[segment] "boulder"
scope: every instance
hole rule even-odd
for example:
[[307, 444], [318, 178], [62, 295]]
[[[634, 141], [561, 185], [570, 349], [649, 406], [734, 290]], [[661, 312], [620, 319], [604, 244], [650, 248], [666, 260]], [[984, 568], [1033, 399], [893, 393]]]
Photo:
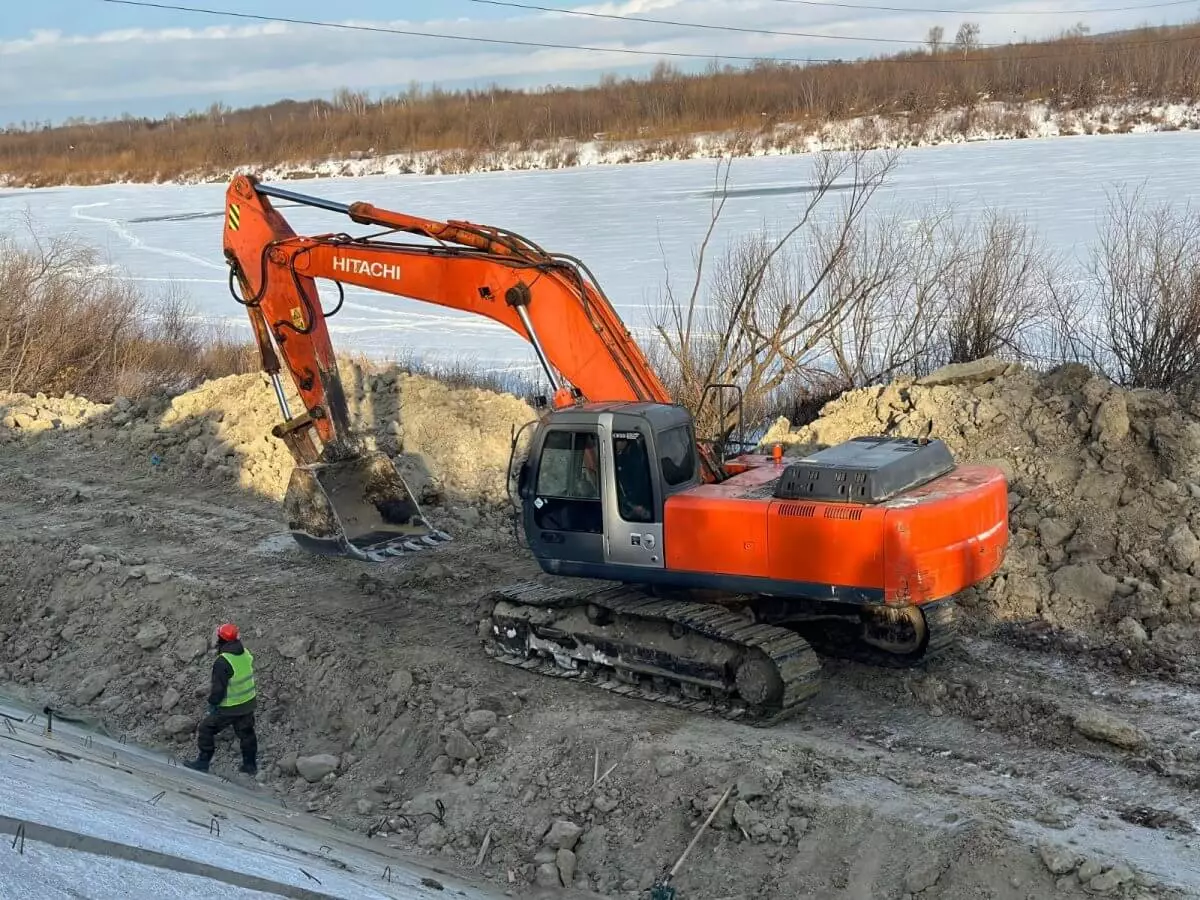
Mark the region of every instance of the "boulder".
[[558, 850], [564, 849], [573, 850], [583, 833], [583, 828], [567, 820], [557, 820], [550, 827], [543, 839], [543, 844], [553, 849]]
[[337, 756], [330, 754], [317, 754], [310, 756], [297, 758], [295, 763], [298, 773], [309, 783], [319, 782], [329, 774], [337, 771], [340, 760]]

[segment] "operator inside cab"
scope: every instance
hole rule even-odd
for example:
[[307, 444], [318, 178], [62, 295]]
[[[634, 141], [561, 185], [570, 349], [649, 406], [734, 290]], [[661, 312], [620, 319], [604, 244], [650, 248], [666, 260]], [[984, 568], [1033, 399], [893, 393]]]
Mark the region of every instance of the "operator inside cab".
[[652, 522], [653, 494], [646, 451], [643, 439], [639, 435], [635, 437], [614, 437], [614, 454], [619, 512], [622, 518], [631, 522]]

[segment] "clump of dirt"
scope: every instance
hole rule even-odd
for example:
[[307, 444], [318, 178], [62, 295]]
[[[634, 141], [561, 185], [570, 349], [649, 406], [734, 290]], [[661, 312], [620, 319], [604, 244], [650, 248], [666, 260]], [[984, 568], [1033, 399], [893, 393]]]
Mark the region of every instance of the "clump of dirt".
[[1200, 389], [1177, 394], [1124, 389], [1074, 363], [1041, 374], [1019, 365], [987, 359], [942, 370], [924, 378], [853, 391], [826, 405], [816, 421], [794, 430], [782, 419], [768, 433], [763, 444], [782, 443], [787, 454], [805, 453], [859, 435], [930, 436], [944, 440], [959, 460], [1000, 466], [1009, 478], [1011, 546], [1001, 574], [960, 599], [981, 619], [993, 622], [1036, 622], [1117, 642], [1127, 652], [1168, 657], [1193, 643], [1200, 630], [1200, 396]]
[[49, 431], [75, 429], [104, 412], [107, 407], [70, 394], [60, 398], [49, 397], [40, 393], [34, 396], [20, 394], [0, 393], [0, 444]]

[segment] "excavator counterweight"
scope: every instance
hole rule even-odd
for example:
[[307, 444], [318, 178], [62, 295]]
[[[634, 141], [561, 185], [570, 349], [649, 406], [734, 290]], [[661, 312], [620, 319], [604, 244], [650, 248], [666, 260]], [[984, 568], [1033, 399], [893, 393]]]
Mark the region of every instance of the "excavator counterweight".
[[[508, 328], [530, 343], [549, 386], [517, 476], [518, 503], [529, 550], [551, 582], [526, 582], [491, 591], [484, 649], [500, 662], [549, 675], [579, 678], [606, 690], [757, 724], [775, 723], [802, 709], [820, 686], [820, 653], [900, 668], [920, 665], [952, 644], [955, 632], [954, 596], [996, 573], [1008, 548], [1008, 483], [997, 467], [959, 465], [937, 439], [864, 435], [788, 464], [775, 455], [743, 454], [727, 459], [695, 435], [692, 412], [675, 403], [586, 266], [572, 256], [550, 253], [512, 231], [463, 221], [438, 222], [359, 203], [343, 204], [261, 184], [251, 176], [237, 176], [227, 189], [224, 246], [233, 296], [247, 311], [284, 420], [272, 430], [297, 460], [284, 504], [296, 543], [312, 552], [378, 562], [450, 540], [428, 521], [389, 456], [368, 449], [355, 432], [325, 320], [339, 311], [345, 284], [481, 315]], [[297, 236], [270, 200], [313, 206], [383, 231], [364, 238], [344, 233]], [[338, 285], [339, 301], [323, 310], [314, 282], [319, 277]], [[281, 377], [284, 365], [304, 407], [293, 416]]]

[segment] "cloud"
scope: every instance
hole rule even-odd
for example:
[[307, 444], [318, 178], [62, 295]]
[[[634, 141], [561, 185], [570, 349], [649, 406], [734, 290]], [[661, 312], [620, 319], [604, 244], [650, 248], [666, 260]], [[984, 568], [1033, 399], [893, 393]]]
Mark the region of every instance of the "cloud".
[[[89, 35], [44, 30], [0, 43], [0, 97], [8, 98], [0, 109], [0, 120], [12, 121], [23, 110], [55, 110], [61, 115], [111, 115], [115, 104], [135, 114], [204, 107], [213, 102], [257, 102], [285, 97], [328, 96], [340, 86], [377, 93], [399, 91], [412, 82], [554, 82], [565, 72], [579, 78], [656, 62], [652, 56], [513, 46], [285, 24], [233, 20], [204, 27], [130, 28]], [[761, 0], [629, 0], [576, 7], [581, 10], [772, 30], [812, 32], [840, 36], [843, 40], [722, 32], [506, 9], [503, 18], [373, 22], [342, 20], [352, 24], [517, 41], [633, 49], [649, 52], [752, 57], [843, 58], [892, 53], [906, 45], [864, 42], [869, 37], [904, 38], [916, 46], [931, 26], [942, 25], [949, 37], [969, 14], [882, 13]], [[1055, 16], [1024, 16], [1021, 11], [1040, 8], [1033, 2], [1006, 6], [1012, 14], [980, 17], [982, 42], [993, 43], [1052, 35], [1076, 23], [1081, 14], [1067, 11]], [[1094, 32], [1143, 24], [1135, 12], [1084, 17]]]

